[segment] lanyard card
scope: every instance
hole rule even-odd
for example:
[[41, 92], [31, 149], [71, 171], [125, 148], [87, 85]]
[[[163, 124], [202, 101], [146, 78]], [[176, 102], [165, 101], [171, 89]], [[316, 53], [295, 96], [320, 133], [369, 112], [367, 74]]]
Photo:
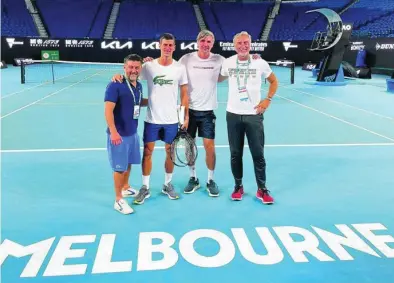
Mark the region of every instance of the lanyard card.
[[140, 107], [139, 105], [135, 105], [134, 108], [133, 118], [136, 119], [140, 118], [139, 117], [140, 111]]
[[248, 98], [248, 93], [246, 87], [244, 86], [242, 87], [238, 87], [238, 91], [240, 100], [243, 101], [247, 101], [249, 97]]
[[128, 87], [133, 97], [134, 102], [134, 106], [133, 119], [138, 119], [140, 114], [140, 106], [142, 98], [142, 93], [140, 89], [138, 89], [138, 84], [136, 88], [137, 89], [139, 90], [139, 99], [138, 104], [136, 104], [136, 100], [134, 92], [128, 80], [126, 80]]
[[[240, 101], [247, 101], [249, 98], [247, 89], [246, 89], [248, 77], [249, 77], [249, 67], [251, 62], [249, 57], [248, 60], [246, 67], [247, 65], [247, 69], [244, 69], [242, 70], [239, 68], [240, 64], [237, 58], [237, 67], [236, 65], [237, 77], [236, 75], [237, 80], [238, 92]], [[241, 86], [240, 79], [241, 73], [244, 74], [241, 76], [245, 79], [244, 80], [243, 86]], [[244, 65], [245, 65], [245, 63], [241, 64]]]

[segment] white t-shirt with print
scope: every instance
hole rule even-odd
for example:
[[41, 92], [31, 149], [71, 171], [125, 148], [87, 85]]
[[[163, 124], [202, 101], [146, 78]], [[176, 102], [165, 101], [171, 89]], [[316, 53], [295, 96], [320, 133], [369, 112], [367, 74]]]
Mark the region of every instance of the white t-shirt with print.
[[210, 54], [209, 58], [205, 59], [200, 58], [196, 51], [182, 56], [179, 62], [186, 67], [189, 83], [188, 82], [189, 102], [189, 108], [194, 110], [205, 111], [213, 110], [217, 108], [217, 85], [221, 67], [225, 58], [218, 54]]
[[254, 59], [250, 58], [250, 65], [247, 60], [245, 61], [239, 61], [238, 71], [239, 75], [239, 82], [241, 87], [245, 85], [245, 74], [248, 75], [247, 79], [246, 88], [248, 96], [248, 100], [241, 101], [238, 88], [237, 75], [237, 55], [227, 58], [223, 63], [221, 73], [224, 76], [228, 76], [228, 81], [229, 87], [228, 94], [227, 111], [235, 114], [244, 115], [251, 115], [256, 114], [256, 109], [253, 108], [258, 105], [261, 100], [261, 91], [262, 79], [269, 77], [272, 71], [268, 63], [262, 59]]
[[177, 109], [179, 93], [179, 86], [188, 84], [188, 81], [185, 67], [174, 59], [171, 65], [163, 66], [158, 63], [158, 58], [150, 62], [144, 63], [140, 76], [140, 80], [146, 80], [148, 87], [148, 103], [147, 112], [145, 120], [146, 122], [156, 124], [170, 124], [179, 123], [178, 118]]

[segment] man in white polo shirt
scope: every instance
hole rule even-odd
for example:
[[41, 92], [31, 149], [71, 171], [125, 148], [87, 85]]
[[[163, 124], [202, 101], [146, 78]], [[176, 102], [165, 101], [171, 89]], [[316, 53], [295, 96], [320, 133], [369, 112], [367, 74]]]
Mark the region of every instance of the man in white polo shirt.
[[[226, 119], [231, 156], [231, 167], [233, 176], [235, 180], [235, 185], [234, 190], [231, 196], [233, 200], [242, 200], [244, 190], [242, 182], [243, 174], [243, 152], [245, 135], [246, 135], [253, 160], [257, 189], [256, 197], [266, 204], [271, 204], [275, 201], [270, 195], [266, 185], [266, 163], [264, 155], [264, 137], [263, 114], [269, 106], [273, 97], [277, 90], [278, 86], [278, 82], [268, 63], [262, 59], [252, 60], [250, 53], [251, 43], [251, 36], [246, 32], [241, 32], [234, 36], [233, 42], [237, 54], [225, 60], [222, 66], [220, 80], [227, 78], [229, 79], [229, 87]], [[270, 84], [267, 96], [261, 99], [261, 92], [262, 78], [266, 79]]]
[[161, 55], [159, 58], [144, 64], [141, 73], [141, 79], [147, 80], [148, 86], [148, 105], [143, 134], [144, 149], [142, 162], [143, 184], [134, 201], [135, 204], [143, 204], [144, 200], [150, 197], [150, 176], [152, 169], [152, 156], [156, 141], [160, 140], [165, 142], [166, 155], [165, 166], [165, 181], [161, 192], [165, 194], [172, 200], [179, 198], [171, 182], [174, 168], [174, 164], [171, 159], [170, 150], [171, 144], [176, 136], [178, 131], [178, 114], [177, 110], [178, 100], [178, 89], [180, 89], [180, 104], [185, 107], [185, 120], [183, 124], [184, 129], [188, 127], [188, 92], [187, 87], [188, 81], [186, 71], [184, 66], [172, 58], [175, 47], [175, 38], [172, 34], [164, 33], [160, 39], [160, 45]]
[[[218, 106], [217, 99], [217, 85], [220, 72], [221, 66], [225, 58], [218, 54], [210, 53], [215, 41], [213, 33], [207, 30], [202, 30], [197, 37], [198, 51], [186, 54], [180, 58], [179, 62], [186, 67], [189, 82], [188, 86], [189, 100], [189, 119], [188, 132], [194, 139], [197, 135], [202, 138], [206, 154], [205, 160], [208, 171], [206, 186], [209, 196], [214, 197], [219, 196], [218, 186], [214, 180], [214, 172], [216, 160], [215, 147], [214, 138], [215, 140], [215, 125], [216, 117], [214, 113]], [[201, 186], [197, 175], [195, 165], [190, 168], [190, 178], [188, 183], [183, 192], [189, 194], [194, 192]]]

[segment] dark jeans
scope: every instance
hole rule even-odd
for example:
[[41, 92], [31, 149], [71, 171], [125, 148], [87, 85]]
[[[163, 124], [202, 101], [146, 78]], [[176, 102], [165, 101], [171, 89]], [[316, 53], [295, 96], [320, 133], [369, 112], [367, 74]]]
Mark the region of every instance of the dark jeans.
[[240, 115], [227, 112], [226, 117], [227, 123], [228, 137], [231, 155], [231, 167], [236, 185], [242, 184], [243, 170], [243, 153], [245, 133], [247, 138], [254, 165], [254, 169], [257, 185], [260, 188], [264, 188], [266, 181], [266, 164], [264, 156], [264, 136], [263, 115]]

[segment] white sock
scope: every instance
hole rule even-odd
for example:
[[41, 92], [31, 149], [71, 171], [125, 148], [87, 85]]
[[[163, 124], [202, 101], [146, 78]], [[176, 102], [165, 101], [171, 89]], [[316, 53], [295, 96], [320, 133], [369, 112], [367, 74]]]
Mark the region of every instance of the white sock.
[[195, 166], [189, 166], [190, 173], [190, 177], [196, 177], [194, 178], [198, 177], [196, 175], [196, 170]]
[[170, 173], [165, 173], [165, 185], [166, 185], [171, 182], [172, 178], [172, 175], [174, 174]]
[[208, 168], [208, 182], [211, 180], [213, 180], [214, 172], [214, 170], [209, 170]]
[[145, 176], [143, 175], [142, 177], [143, 181], [142, 179], [143, 185], [144, 185], [148, 188], [146, 189], [149, 189], [149, 183], [150, 175]]

